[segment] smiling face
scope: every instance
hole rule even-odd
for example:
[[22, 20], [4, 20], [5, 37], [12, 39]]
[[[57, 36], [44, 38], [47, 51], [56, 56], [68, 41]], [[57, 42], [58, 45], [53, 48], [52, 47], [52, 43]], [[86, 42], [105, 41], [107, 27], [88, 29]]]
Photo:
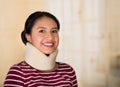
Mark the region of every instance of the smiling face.
[[30, 43], [42, 52], [46, 54], [50, 54], [52, 53], [57, 49], [59, 42], [58, 28], [56, 22], [52, 19], [48, 17], [43, 17], [39, 19], [35, 22], [35, 23], [32, 28], [31, 34], [26, 34], [26, 37], [29, 42], [32, 42]]

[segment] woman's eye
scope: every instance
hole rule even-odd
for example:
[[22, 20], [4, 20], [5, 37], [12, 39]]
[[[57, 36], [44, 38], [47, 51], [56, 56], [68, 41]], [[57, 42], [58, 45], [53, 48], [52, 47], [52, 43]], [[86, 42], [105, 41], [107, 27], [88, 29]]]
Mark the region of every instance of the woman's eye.
[[43, 33], [45, 31], [43, 30], [39, 30], [40, 33]]
[[52, 33], [58, 33], [58, 30], [52, 30]]

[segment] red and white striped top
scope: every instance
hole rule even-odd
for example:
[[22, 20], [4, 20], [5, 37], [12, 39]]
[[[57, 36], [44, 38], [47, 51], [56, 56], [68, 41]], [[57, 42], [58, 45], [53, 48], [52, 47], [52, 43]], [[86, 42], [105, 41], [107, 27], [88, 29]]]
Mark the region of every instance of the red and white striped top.
[[65, 63], [56, 62], [58, 63], [58, 68], [56, 70], [48, 72], [44, 72], [36, 69], [32, 67], [23, 61], [18, 64], [15, 64], [15, 65], [11, 67], [7, 75], [6, 79], [4, 83], [4, 87], [78, 87], [75, 72], [72, 67]]

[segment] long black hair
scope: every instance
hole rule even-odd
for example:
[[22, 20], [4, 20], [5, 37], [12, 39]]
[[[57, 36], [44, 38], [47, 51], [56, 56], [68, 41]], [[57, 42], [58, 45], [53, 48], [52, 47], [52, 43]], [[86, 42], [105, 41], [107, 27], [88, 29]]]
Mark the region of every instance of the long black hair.
[[31, 34], [32, 28], [36, 21], [37, 20], [43, 17], [48, 17], [52, 19], [56, 22], [58, 30], [60, 29], [60, 24], [57, 18], [52, 14], [48, 12], [42, 11], [44, 12], [38, 11], [33, 13], [27, 18], [27, 19], [25, 23], [24, 29], [21, 33], [21, 38], [23, 43], [26, 44], [28, 42], [26, 38], [25, 34]]

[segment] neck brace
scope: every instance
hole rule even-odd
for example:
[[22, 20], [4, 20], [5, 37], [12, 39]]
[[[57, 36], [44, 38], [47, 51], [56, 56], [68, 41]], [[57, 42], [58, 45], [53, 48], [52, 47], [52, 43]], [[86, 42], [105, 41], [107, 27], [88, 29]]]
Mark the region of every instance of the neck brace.
[[33, 44], [27, 43], [26, 45], [26, 49], [23, 56], [26, 63], [27, 63], [34, 68], [40, 70], [51, 70], [55, 68], [56, 62], [56, 58], [58, 51], [59, 50], [54, 51], [53, 53], [48, 56], [47, 56], [32, 45]]

